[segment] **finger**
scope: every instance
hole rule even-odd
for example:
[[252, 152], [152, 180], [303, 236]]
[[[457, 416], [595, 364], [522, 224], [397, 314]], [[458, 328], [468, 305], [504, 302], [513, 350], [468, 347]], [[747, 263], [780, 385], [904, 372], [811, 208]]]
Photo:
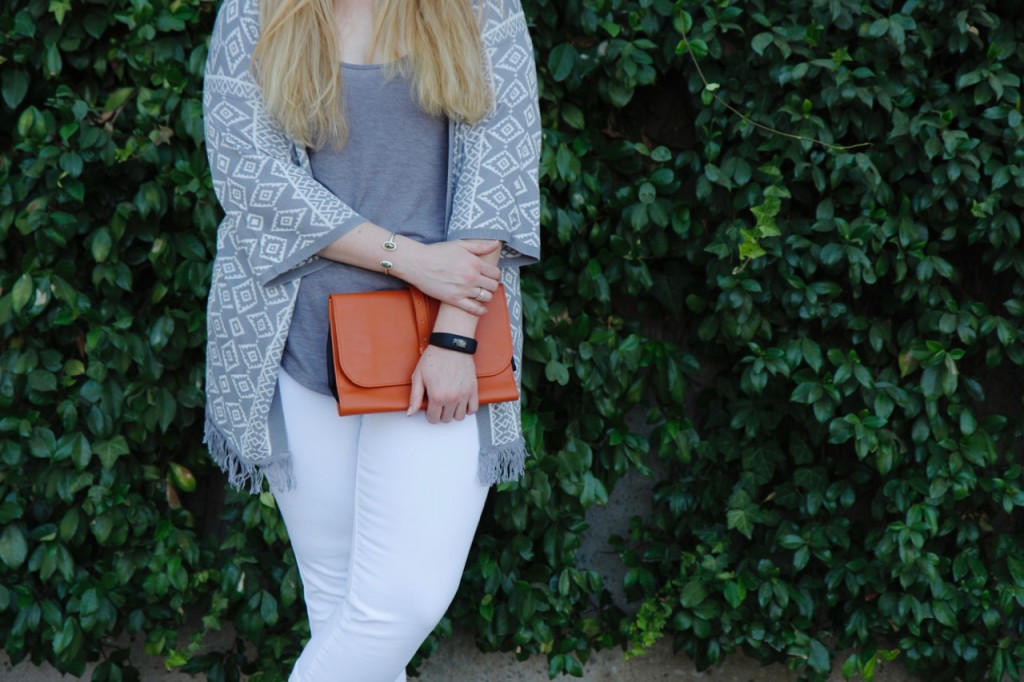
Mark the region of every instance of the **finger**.
[[485, 265], [481, 268], [480, 273], [486, 277], [497, 282], [500, 280], [501, 275], [501, 271], [499, 267], [486, 262]]
[[461, 242], [471, 253], [478, 255], [486, 255], [491, 253], [502, 246], [502, 241], [483, 241], [465, 240]]
[[410, 394], [409, 405], [406, 415], [410, 416], [421, 410], [424, 393], [424, 387], [422, 379], [418, 372], [413, 372], [411, 389]]
[[453, 419], [455, 408], [453, 404], [448, 404], [443, 407], [441, 412], [440, 421], [443, 423], [449, 423]]
[[497, 280], [485, 277], [481, 277], [476, 280], [475, 285], [489, 292], [493, 292], [497, 290], [499, 282]]
[[493, 293], [482, 286], [478, 286], [470, 290], [473, 292], [468, 296], [475, 302], [483, 304], [490, 302], [493, 298]]
[[461, 400], [455, 408], [453, 413], [453, 417], [455, 421], [462, 421], [465, 417], [467, 413], [466, 409], [467, 407], [467, 402]]
[[469, 240], [462, 240], [458, 243], [469, 252], [475, 255], [484, 255], [493, 251], [493, 245], [483, 241]]
[[471, 395], [469, 400], [467, 413], [471, 415], [475, 414], [479, 409], [479, 400], [478, 385], [475, 381], [474, 384]]
[[438, 401], [428, 401], [426, 414], [429, 423], [434, 424], [438, 423], [441, 419], [442, 409]]
[[471, 314], [478, 316], [482, 315], [487, 312], [487, 308], [471, 298], [465, 297], [460, 297], [450, 302], [457, 307]]

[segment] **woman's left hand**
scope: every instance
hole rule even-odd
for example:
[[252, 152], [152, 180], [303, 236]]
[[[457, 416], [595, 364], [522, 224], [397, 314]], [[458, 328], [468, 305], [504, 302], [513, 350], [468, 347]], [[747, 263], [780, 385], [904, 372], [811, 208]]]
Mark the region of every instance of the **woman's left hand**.
[[424, 397], [428, 399], [427, 418], [430, 423], [461, 421], [465, 416], [474, 414], [479, 409], [475, 362], [472, 355], [429, 345], [421, 356], [413, 373], [409, 408], [406, 415], [412, 415], [422, 408]]

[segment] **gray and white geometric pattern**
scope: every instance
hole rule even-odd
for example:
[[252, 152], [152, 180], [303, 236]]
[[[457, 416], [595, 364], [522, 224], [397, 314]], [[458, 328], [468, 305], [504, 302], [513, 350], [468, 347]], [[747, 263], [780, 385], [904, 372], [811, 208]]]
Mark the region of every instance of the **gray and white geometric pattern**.
[[[230, 483], [257, 493], [272, 455], [268, 421], [280, 361], [299, 286], [300, 270], [317, 259], [316, 253], [363, 219], [313, 178], [306, 149], [291, 139], [269, 118], [249, 66], [259, 33], [258, 0], [223, 0], [211, 39], [204, 89], [206, 143], [214, 188], [226, 214], [217, 234], [217, 250], [208, 302], [206, 389], [207, 396], [206, 441], [219, 464], [231, 473]], [[491, 115], [476, 124], [453, 122], [452, 209], [447, 238], [488, 238], [504, 240], [502, 268], [511, 317], [517, 369], [522, 365], [521, 305], [518, 268], [539, 258], [540, 201], [537, 176], [541, 138], [533, 50], [520, 0], [472, 0], [482, 19], [483, 58], [496, 98]], [[481, 449], [503, 460], [490, 463], [491, 483], [518, 476], [525, 456], [518, 401], [491, 406], [487, 411], [491, 443]]]

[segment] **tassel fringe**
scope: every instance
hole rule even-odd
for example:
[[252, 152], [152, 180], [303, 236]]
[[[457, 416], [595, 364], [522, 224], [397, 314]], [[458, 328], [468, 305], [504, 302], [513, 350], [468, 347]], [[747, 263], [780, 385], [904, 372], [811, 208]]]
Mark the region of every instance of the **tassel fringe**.
[[[291, 464], [291, 456], [287, 453], [281, 453], [272, 459], [257, 463], [245, 460], [228, 441], [211, 418], [206, 416], [204, 424], [204, 442], [207, 446], [214, 461], [227, 476], [228, 483], [237, 490], [251, 494], [262, 494], [265, 480], [272, 492], [282, 492], [295, 487]], [[479, 482], [488, 486], [517, 480], [524, 475], [527, 454], [524, 441], [521, 437], [515, 443], [501, 448], [487, 447], [481, 454], [479, 466]]]
[[525, 473], [525, 461], [527, 454], [524, 441], [520, 438], [517, 442], [502, 448], [488, 448], [482, 451], [479, 468], [479, 479], [482, 484], [489, 486], [499, 483], [513, 481], [519, 479]]
[[221, 470], [227, 475], [229, 485], [237, 490], [255, 495], [263, 492], [263, 484], [265, 479], [272, 492], [282, 492], [293, 488], [295, 484], [292, 474], [291, 460], [288, 455], [257, 463], [244, 460], [230, 444], [220, 431], [213, 420], [207, 415], [204, 424], [204, 435], [203, 442], [207, 445], [213, 459]]

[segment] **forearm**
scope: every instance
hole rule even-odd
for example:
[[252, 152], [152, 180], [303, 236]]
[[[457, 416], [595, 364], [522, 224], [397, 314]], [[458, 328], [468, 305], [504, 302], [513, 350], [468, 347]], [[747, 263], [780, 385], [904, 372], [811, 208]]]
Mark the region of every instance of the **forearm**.
[[[434, 331], [454, 334], [471, 337], [475, 336], [479, 316], [469, 313], [464, 310], [442, 302], [439, 308], [438, 315], [435, 322]], [[497, 248], [481, 257], [491, 265], [497, 266], [500, 258], [501, 249]], [[465, 240], [491, 245], [497, 245], [497, 240]]]
[[400, 236], [394, 236], [395, 250], [386, 250], [384, 244], [394, 234], [385, 228], [365, 220], [343, 236], [322, 249], [317, 255], [325, 258], [376, 272], [386, 272], [380, 262], [385, 261], [393, 264], [388, 273], [409, 282], [415, 261], [423, 255], [424, 245], [414, 240]]

